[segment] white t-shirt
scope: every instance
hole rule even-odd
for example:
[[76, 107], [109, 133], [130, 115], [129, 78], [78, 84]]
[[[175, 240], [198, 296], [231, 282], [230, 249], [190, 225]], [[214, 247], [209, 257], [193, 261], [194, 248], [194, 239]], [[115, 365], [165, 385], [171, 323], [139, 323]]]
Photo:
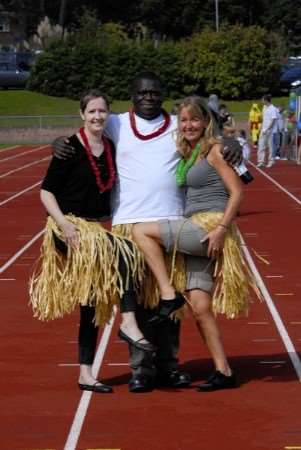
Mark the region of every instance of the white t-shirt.
[[[112, 139], [116, 147], [116, 160], [118, 176], [116, 185], [115, 202], [113, 212], [113, 225], [139, 222], [154, 221], [167, 218], [176, 219], [183, 215], [184, 195], [182, 189], [177, 186], [175, 176], [175, 170], [180, 157], [176, 150], [174, 135], [176, 127], [176, 117], [171, 116], [171, 124], [164, 133], [150, 140], [141, 140], [135, 136], [131, 127], [128, 113], [118, 115], [112, 114], [109, 118], [105, 133]], [[145, 120], [135, 115], [137, 129], [141, 134], [146, 135], [156, 131], [164, 122], [164, 117], [162, 115], [152, 120]]]
[[273, 127], [268, 131], [274, 133], [278, 131], [278, 125], [277, 121], [278, 117], [278, 111], [276, 107], [274, 105], [270, 104], [269, 106], [265, 106], [263, 109], [263, 118], [262, 127], [261, 131], [264, 133], [268, 130], [270, 126], [272, 121], [274, 120]]

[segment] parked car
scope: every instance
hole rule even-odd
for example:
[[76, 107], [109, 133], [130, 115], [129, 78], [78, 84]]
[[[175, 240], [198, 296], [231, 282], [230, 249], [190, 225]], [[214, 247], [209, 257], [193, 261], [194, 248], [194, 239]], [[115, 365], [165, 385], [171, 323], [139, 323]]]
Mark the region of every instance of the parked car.
[[30, 75], [30, 72], [14, 65], [9, 63], [1, 62], [0, 65], [0, 87], [4, 88], [15, 87], [25, 87], [27, 81]]
[[291, 88], [301, 83], [301, 65], [299, 62], [298, 64], [285, 66], [283, 68], [280, 77], [280, 88], [282, 92], [289, 92]]

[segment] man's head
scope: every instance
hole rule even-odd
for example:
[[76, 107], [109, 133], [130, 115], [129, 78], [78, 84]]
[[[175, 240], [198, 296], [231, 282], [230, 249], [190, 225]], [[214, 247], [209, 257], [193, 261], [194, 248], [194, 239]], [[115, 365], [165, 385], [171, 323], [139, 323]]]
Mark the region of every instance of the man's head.
[[265, 94], [264, 96], [263, 94], [262, 100], [263, 104], [267, 106], [271, 104], [272, 98], [270, 94]]
[[156, 118], [160, 114], [162, 105], [163, 97], [163, 93], [162, 84], [158, 76], [152, 72], [146, 71], [142, 72], [135, 77], [132, 84], [132, 88], [131, 92], [134, 110], [137, 115], [145, 119], [150, 120]]

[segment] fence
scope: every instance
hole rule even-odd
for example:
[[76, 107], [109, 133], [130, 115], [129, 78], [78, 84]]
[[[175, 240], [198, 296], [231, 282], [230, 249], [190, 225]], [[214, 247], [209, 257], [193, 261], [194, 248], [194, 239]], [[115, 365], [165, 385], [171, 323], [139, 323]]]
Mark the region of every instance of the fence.
[[[24, 116], [17, 115], [13, 116], [0, 116], [0, 144], [16, 144], [51, 143], [57, 136], [69, 136], [78, 130], [82, 123], [79, 115], [32, 115]], [[243, 112], [234, 113], [237, 128], [247, 128], [247, 113]], [[293, 143], [288, 150], [288, 159], [299, 162], [301, 156], [298, 150], [297, 143]]]
[[0, 116], [0, 143], [16, 144], [35, 143], [49, 143], [53, 141], [53, 139], [60, 135], [69, 135], [73, 133], [78, 129], [82, 122], [78, 115], [50, 115], [41, 116], [36, 115], [22, 116], [15, 115], [17, 116]]

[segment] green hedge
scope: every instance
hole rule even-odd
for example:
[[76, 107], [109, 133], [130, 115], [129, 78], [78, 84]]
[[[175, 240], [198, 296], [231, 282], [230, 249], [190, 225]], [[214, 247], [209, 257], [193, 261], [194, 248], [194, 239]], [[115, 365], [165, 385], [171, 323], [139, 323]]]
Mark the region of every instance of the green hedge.
[[117, 38], [107, 32], [84, 38], [80, 32], [70, 35], [67, 40], [54, 42], [38, 59], [33, 69], [28, 88], [49, 95], [77, 98], [82, 91], [89, 87], [99, 87], [111, 97], [120, 100], [129, 98], [129, 87], [133, 78], [138, 72], [146, 69], [153, 70], [159, 74], [167, 89], [166, 94], [170, 99], [193, 93], [207, 94], [211, 92], [217, 92], [224, 98], [249, 98], [258, 96], [264, 92], [277, 90], [279, 75], [281, 54], [283, 47], [278, 36], [259, 27], [244, 28], [238, 26], [222, 30], [218, 33], [208, 30], [193, 36], [189, 39], [176, 42], [156, 43], [150, 40], [140, 42], [127, 38]]

